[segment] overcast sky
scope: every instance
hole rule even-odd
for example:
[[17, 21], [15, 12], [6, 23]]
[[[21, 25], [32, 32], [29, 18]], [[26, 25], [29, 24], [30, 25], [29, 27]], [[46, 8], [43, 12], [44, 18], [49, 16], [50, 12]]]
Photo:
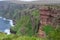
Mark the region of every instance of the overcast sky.
[[[38, 1], [40, 3], [47, 3], [45, 4], [52, 3], [60, 3], [60, 0], [8, 0], [9, 1], [15, 1], [13, 2], [20, 1], [24, 1], [28, 2], [29, 1], [29, 2], [34, 1]], [[1, 2], [2, 0], [0, 0]], [[5, 1], [7, 0], [4, 0]]]
[[[38, 1], [49, 2], [60, 2], [60, 0], [7, 0], [10, 1]], [[0, 0], [1, 1], [3, 0]], [[5, 1], [6, 0], [4, 0], [4, 1]]]
[[[18, 1], [36, 1], [36, 0], [18, 0]], [[3, 1], [3, 0], [0, 0], [0, 1]], [[10, 1], [13, 1], [13, 0], [10, 0]], [[14, 1], [17, 1], [17, 0], [14, 0]], [[4, 1], [5, 1], [5, 0]]]
[[1, 1], [3, 0], [0, 0]]

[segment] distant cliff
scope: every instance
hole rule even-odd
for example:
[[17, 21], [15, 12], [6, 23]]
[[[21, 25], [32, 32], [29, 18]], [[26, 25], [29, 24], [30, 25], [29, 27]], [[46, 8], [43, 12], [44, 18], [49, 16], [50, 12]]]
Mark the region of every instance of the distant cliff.
[[17, 4], [6, 1], [0, 1], [0, 16], [10, 19], [19, 19], [21, 15], [21, 11], [20, 13], [21, 10], [29, 8], [30, 9], [36, 7], [36, 5], [32, 5], [30, 4], [31, 5], [27, 4]]

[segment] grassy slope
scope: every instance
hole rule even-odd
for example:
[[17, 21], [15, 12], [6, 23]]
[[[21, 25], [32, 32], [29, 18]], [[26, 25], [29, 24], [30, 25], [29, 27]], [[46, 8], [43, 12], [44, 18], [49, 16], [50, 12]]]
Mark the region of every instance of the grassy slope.
[[5, 33], [0, 33], [0, 40], [46, 40], [44, 39], [35, 37], [31, 36], [33, 37], [27, 36], [18, 36], [13, 34], [9, 35], [3, 34]]

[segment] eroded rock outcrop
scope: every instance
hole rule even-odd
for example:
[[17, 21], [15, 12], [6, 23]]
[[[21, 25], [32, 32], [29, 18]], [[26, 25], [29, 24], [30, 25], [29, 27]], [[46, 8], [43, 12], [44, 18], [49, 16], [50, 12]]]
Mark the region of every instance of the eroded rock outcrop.
[[[53, 7], [47, 6], [42, 6], [40, 9], [40, 28], [38, 34], [39, 32], [40, 38], [41, 36], [42, 38], [41, 33], [44, 35], [45, 35], [45, 34], [42, 29], [42, 27], [49, 24], [50, 25], [54, 27], [55, 28], [59, 27], [60, 23], [60, 9], [58, 7], [58, 9]], [[43, 37], [44, 37], [45, 36], [43, 36]]]

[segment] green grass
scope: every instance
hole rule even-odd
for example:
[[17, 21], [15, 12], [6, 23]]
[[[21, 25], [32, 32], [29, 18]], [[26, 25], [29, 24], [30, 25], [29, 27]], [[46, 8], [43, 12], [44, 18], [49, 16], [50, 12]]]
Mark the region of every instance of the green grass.
[[3, 33], [0, 33], [0, 40], [46, 40], [44, 39], [32, 36], [20, 36], [12, 34], [11, 35], [7, 35]]

